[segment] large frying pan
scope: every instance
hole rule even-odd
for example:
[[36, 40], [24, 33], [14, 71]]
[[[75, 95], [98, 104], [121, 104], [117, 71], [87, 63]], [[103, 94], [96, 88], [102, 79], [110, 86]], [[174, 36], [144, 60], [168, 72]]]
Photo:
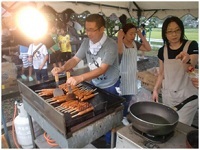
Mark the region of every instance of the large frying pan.
[[141, 131], [148, 134], [157, 136], [160, 135], [166, 135], [172, 132], [175, 128], [178, 122], [179, 118], [178, 113], [175, 111], [179, 110], [187, 103], [198, 98], [198, 96], [196, 95], [194, 95], [188, 98], [178, 105], [175, 106], [176, 110], [173, 109], [163, 104], [159, 103], [152, 102], [148, 101], [137, 102], [131, 105], [130, 108], [130, 113], [132, 117], [132, 123], [133, 127], [134, 127], [140, 131]]

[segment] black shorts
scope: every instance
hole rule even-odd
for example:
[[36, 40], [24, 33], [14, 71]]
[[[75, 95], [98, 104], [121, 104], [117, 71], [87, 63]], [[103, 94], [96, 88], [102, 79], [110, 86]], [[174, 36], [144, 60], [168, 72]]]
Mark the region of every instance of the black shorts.
[[61, 62], [63, 62], [69, 60], [71, 57], [71, 52], [61, 52], [61, 56], [60, 59], [61, 57]]
[[45, 81], [49, 80], [48, 74], [48, 70], [47, 69], [43, 69], [39, 70], [40, 69], [34, 69], [36, 76], [37, 81], [43, 81], [41, 80]]
[[60, 56], [61, 58], [61, 51], [59, 50], [57, 51], [55, 51], [55, 53], [50, 54], [50, 62], [51, 64], [60, 62], [61, 60]]

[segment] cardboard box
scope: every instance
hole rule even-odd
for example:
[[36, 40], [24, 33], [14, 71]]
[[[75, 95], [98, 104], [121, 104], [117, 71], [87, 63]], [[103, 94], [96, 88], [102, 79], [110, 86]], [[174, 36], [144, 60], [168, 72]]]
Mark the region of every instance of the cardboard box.
[[154, 87], [154, 85], [146, 83], [147, 82], [141, 82], [141, 86], [150, 91], [153, 91]]
[[4, 62], [2, 64], [2, 80], [1, 80], [3, 85], [9, 84], [14, 81], [17, 80], [17, 68], [15, 64], [14, 63]]
[[5, 89], [15, 86], [19, 85], [18, 84], [16, 79], [12, 80], [11, 80], [3, 84], [3, 82], [1, 86], [3, 90], [4, 89]]
[[148, 84], [155, 85], [157, 78], [158, 77], [153, 74], [147, 71], [142, 71], [144, 72], [138, 72], [137, 74], [138, 80], [139, 80]]
[[141, 86], [142, 86], [146, 89], [150, 91], [153, 91], [155, 85], [157, 80], [157, 73], [156, 68], [150, 68], [152, 69], [148, 69], [147, 71], [138, 72], [137, 75], [138, 80], [142, 81], [141, 82]]

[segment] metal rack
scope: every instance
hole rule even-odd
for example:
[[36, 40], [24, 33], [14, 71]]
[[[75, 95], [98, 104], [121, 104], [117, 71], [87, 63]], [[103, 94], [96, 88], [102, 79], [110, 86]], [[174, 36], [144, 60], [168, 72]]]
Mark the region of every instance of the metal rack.
[[[28, 103], [27, 103], [26, 99], [23, 99], [24, 107], [28, 114], [29, 118], [33, 118], [40, 126], [51, 138], [55, 140], [59, 147], [64, 148], [81, 148], [89, 144], [93, 141], [97, 139], [112, 129], [115, 128], [120, 125], [122, 118], [123, 106], [120, 106], [115, 109], [115, 111], [96, 121], [87, 126], [86, 126], [75, 132], [74, 132], [70, 138], [67, 138], [62, 134], [53, 126], [49, 123], [47, 119], [46, 119]], [[35, 144], [37, 140], [35, 137], [32, 125], [33, 125], [31, 119], [29, 119], [29, 121], [31, 129], [32, 137], [34, 144], [35, 147], [36, 145], [37, 144]], [[41, 145], [37, 145], [40, 148], [48, 148], [46, 147], [41, 147]], [[114, 143], [111, 143], [112, 148]]]

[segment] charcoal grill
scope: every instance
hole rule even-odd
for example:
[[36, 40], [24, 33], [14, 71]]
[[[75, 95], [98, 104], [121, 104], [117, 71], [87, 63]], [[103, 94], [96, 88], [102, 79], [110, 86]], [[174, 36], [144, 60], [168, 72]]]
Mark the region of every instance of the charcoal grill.
[[[92, 104], [94, 108], [94, 111], [88, 113], [82, 116], [79, 116], [75, 118], [71, 118], [70, 113], [64, 113], [59, 111], [55, 109], [60, 103], [52, 104], [44, 101], [49, 98], [48, 96], [44, 97], [39, 96], [35, 91], [46, 88], [55, 88], [56, 86], [55, 81], [53, 80], [43, 83], [37, 85], [27, 86], [22, 82], [18, 80], [19, 91], [20, 91], [24, 104], [24, 106], [27, 112], [30, 113], [34, 112], [33, 117], [36, 112], [37, 114], [34, 119], [36, 120], [40, 118], [44, 119], [50, 126], [47, 130], [50, 128], [54, 128], [64, 139], [70, 139], [76, 134], [87, 128], [88, 126], [93, 125], [98, 122], [97, 124], [105, 123], [99, 126], [113, 126], [113, 124], [119, 125], [121, 121], [122, 117], [122, 112], [123, 108], [121, 105], [124, 101], [123, 97], [116, 96], [86, 82], [80, 83], [84, 86], [91, 89], [95, 89], [99, 94], [87, 101]], [[66, 77], [59, 78], [59, 84], [62, 84], [66, 82]], [[108, 118], [114, 115], [117, 114], [116, 120], [113, 120], [113, 118]], [[107, 121], [103, 121], [103, 120], [99, 123], [99, 121], [104, 118], [107, 118]], [[40, 123], [41, 120], [39, 120], [39, 125], [44, 127], [43, 123]], [[84, 146], [83, 145], [70, 146], [73, 147], [79, 147]], [[94, 140], [98, 138], [95, 134]], [[64, 146], [60, 146], [65, 148], [65, 143]], [[54, 135], [56, 134], [51, 134]]]

